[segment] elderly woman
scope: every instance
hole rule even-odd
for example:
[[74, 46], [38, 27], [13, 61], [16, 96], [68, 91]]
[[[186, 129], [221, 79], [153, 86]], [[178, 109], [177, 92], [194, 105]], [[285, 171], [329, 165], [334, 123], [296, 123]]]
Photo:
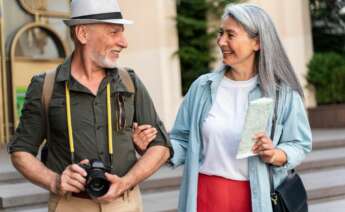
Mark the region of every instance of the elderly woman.
[[[170, 135], [174, 151], [174, 155], [170, 162], [175, 166], [185, 165], [182, 180], [179, 202], [179, 211], [186, 212], [271, 212], [270, 188], [267, 164], [273, 165], [274, 183], [276, 187], [285, 179], [289, 170], [295, 168], [311, 150], [311, 132], [303, 103], [303, 92], [271, 20], [265, 11], [256, 6], [248, 4], [227, 5], [223, 16], [217, 42], [223, 54], [223, 64], [217, 71], [201, 76], [193, 83], [180, 107], [175, 123]], [[270, 123], [265, 132], [258, 132], [254, 138], [255, 142], [252, 150], [259, 155], [243, 159], [235, 159], [240, 140], [240, 135], [243, 129], [245, 117], [249, 102], [261, 97], [270, 97], [278, 101], [275, 128], [275, 135], [273, 140], [269, 137], [272, 127]], [[134, 139], [138, 146], [146, 142], [144, 138], [140, 139], [140, 134], [145, 135], [144, 130], [135, 130]]]

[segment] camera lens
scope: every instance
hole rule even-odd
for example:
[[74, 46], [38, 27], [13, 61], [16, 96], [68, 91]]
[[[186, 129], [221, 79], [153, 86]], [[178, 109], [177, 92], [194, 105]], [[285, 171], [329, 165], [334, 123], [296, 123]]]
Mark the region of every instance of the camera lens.
[[105, 176], [104, 171], [100, 169], [93, 169], [88, 172], [87, 181], [87, 183], [86, 190], [89, 195], [93, 197], [98, 197], [102, 196], [107, 193], [108, 189], [109, 191], [110, 184], [107, 180]]
[[90, 189], [92, 189], [92, 190], [97, 192], [102, 191], [105, 187], [106, 182], [102, 179], [96, 178], [98, 179], [93, 179], [90, 183]]
[[106, 179], [105, 172], [111, 172], [109, 171], [111, 170], [104, 166], [103, 162], [99, 160], [95, 159], [91, 159], [89, 164], [78, 164], [87, 172], [86, 183], [86, 192], [90, 197], [95, 198], [105, 195], [108, 191], [110, 186], [110, 182]]

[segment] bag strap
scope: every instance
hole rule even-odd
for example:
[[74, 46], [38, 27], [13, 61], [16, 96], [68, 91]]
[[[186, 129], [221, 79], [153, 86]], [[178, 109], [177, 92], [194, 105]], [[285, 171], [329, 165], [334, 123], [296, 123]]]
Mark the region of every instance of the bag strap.
[[[272, 121], [271, 135], [270, 136], [270, 137], [273, 142], [275, 131], [277, 119], [277, 113], [279, 102], [279, 88], [277, 88], [276, 93], [276, 97], [273, 116]], [[269, 164], [267, 164], [268, 172], [269, 173], [270, 189], [271, 194], [273, 194], [275, 193], [274, 189], [273, 174], [272, 166]]]
[[129, 92], [135, 93], [135, 88], [134, 83], [131, 76], [130, 75], [128, 71], [130, 70], [127, 68], [118, 68], [118, 72], [121, 80]]
[[49, 124], [48, 115], [48, 111], [49, 105], [53, 92], [55, 81], [56, 73], [58, 68], [56, 69], [47, 71], [44, 79], [43, 86], [41, 101], [42, 103], [42, 112], [44, 119], [44, 124], [46, 136], [46, 141], [49, 140], [50, 136]]

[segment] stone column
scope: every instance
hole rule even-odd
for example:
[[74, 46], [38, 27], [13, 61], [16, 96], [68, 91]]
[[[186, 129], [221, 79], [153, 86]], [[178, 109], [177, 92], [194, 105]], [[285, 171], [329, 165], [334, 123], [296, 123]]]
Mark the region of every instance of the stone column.
[[181, 86], [179, 58], [174, 54], [178, 49], [178, 38], [175, 20], [176, 12], [175, 0], [152, 0], [148, 1], [128, 0], [118, 0], [125, 18], [133, 20], [135, 24], [126, 26], [125, 33], [128, 40], [129, 46], [120, 56], [119, 65], [133, 68], [143, 81], [149, 92], [155, 104], [157, 111], [169, 130], [174, 122], [176, 113], [181, 100]]
[[5, 105], [5, 100], [4, 91], [5, 93], [4, 80], [5, 72], [3, 64], [4, 53], [3, 48], [3, 9], [2, 11], [3, 5], [1, 0], [0, 2], [0, 53], [1, 51], [0, 56], [0, 146], [5, 143], [5, 115], [5, 109], [4, 111]]

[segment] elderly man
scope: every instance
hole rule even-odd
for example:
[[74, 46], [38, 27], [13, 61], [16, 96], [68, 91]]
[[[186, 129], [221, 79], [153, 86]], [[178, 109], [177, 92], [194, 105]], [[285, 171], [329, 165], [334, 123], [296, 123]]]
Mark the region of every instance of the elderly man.
[[[12, 161], [16, 168], [30, 181], [50, 191], [49, 211], [128, 211], [133, 212], [142, 211], [142, 205], [138, 183], [153, 174], [172, 154], [170, 145], [166, 131], [155, 110], [152, 102], [143, 84], [132, 70], [123, 70], [117, 67], [116, 63], [122, 50], [126, 48], [128, 44], [124, 36], [124, 25], [132, 22], [122, 18], [118, 3], [114, 0], [73, 0], [71, 4], [72, 12], [72, 18], [64, 21], [70, 28], [75, 47], [74, 53], [57, 68], [51, 98], [46, 112], [42, 112], [45, 106], [42, 102], [44, 89], [44, 83], [47, 74], [38, 75], [33, 77], [26, 96], [26, 100], [18, 128], [13, 139], [9, 145]], [[153, 126], [159, 130], [146, 132], [147, 139], [155, 138], [141, 158], [137, 160], [134, 146], [132, 140], [132, 125], [135, 121], [141, 124], [142, 130], [146, 126]], [[45, 165], [35, 157], [41, 144], [46, 137], [48, 141], [48, 155]], [[93, 181], [87, 175], [92, 165], [100, 170], [106, 171], [105, 180]]]

